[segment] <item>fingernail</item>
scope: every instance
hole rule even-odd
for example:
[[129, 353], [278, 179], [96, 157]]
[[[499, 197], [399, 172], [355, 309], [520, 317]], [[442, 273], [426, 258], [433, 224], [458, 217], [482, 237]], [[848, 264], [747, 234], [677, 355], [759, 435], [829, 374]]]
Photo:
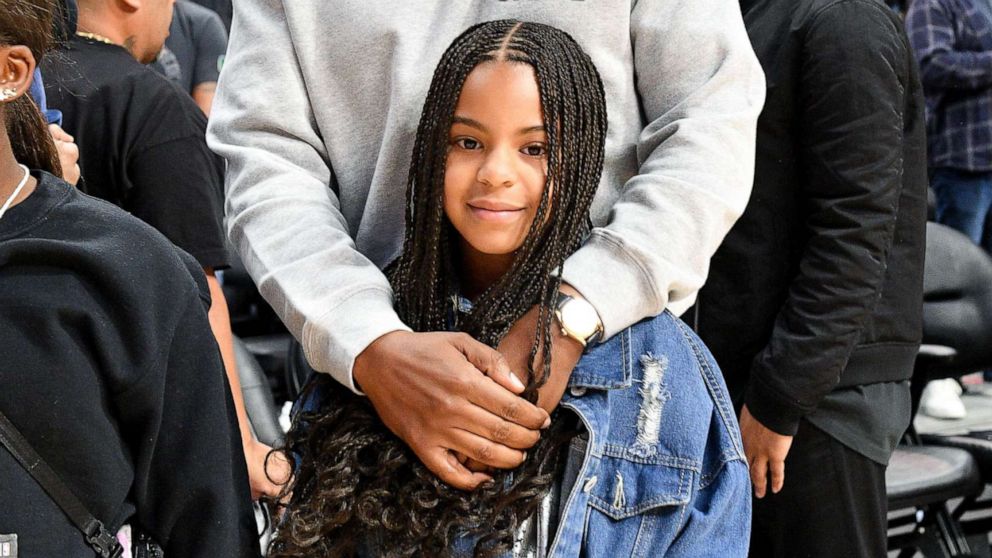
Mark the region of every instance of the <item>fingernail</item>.
[[508, 371], [507, 373], [509, 377], [511, 383], [515, 387], [520, 390], [524, 390], [526, 386], [522, 382], [512, 371]]
[[551, 418], [549, 415], [544, 422], [541, 428], [543, 430], [549, 428], [551, 424]]

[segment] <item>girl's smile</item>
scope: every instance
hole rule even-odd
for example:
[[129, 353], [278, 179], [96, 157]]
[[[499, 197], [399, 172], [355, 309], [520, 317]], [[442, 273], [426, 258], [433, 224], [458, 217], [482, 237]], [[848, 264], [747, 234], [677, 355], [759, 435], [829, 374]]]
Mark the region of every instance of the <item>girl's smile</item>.
[[484, 199], [468, 201], [467, 204], [471, 210], [473, 215], [480, 220], [498, 223], [510, 223], [515, 220], [526, 216], [526, 208], [498, 200]]

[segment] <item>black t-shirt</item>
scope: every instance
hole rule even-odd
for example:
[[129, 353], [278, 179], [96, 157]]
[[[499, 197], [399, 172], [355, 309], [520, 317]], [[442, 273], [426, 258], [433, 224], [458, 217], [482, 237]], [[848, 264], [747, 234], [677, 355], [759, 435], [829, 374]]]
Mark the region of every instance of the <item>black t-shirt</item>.
[[[259, 556], [258, 545], [236, 415], [219, 354], [208, 324], [209, 293], [200, 266], [150, 227], [106, 202], [87, 196], [49, 174], [34, 173], [40, 180], [35, 192], [0, 218], [0, 401], [0, 409], [97, 518], [115, 532], [124, 523], [141, 526], [164, 546], [166, 556], [207, 557]], [[92, 558], [93, 552], [65, 516], [14, 458], [0, 446], [0, 534], [17, 534], [20, 557]]]
[[114, 203], [153, 226], [179, 247], [192, 254], [203, 267], [221, 268], [229, 264], [222, 227], [223, 205], [223, 162], [205, 145], [206, 118], [189, 96], [167, 80], [139, 63], [121, 47], [78, 37], [71, 39], [65, 49], [45, 58], [42, 69], [49, 106], [63, 111], [65, 130], [74, 136], [80, 150], [81, 188], [86, 193]]
[[217, 82], [227, 47], [227, 33], [219, 16], [211, 10], [190, 2], [176, 1], [169, 35], [157, 60], [151, 67], [178, 85], [185, 91], [191, 94], [196, 86], [204, 83]]

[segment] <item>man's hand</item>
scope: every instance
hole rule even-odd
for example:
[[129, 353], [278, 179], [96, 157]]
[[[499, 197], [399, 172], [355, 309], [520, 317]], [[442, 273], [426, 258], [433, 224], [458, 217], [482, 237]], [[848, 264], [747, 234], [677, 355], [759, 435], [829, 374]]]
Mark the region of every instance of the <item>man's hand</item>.
[[754, 488], [755, 496], [759, 499], [764, 497], [766, 493], [768, 475], [771, 474], [771, 489], [773, 493], [778, 493], [784, 485], [785, 473], [784, 462], [791, 446], [793, 440], [792, 436], [781, 435], [767, 428], [751, 415], [746, 405], [742, 409], [740, 424], [745, 454], [749, 464], [750, 475]]
[[[538, 406], [550, 414], [558, 405], [566, 388], [572, 371], [582, 355], [583, 347], [575, 340], [561, 334], [555, 322], [552, 326], [552, 369], [548, 381], [538, 391]], [[535, 306], [517, 321], [499, 344], [498, 349], [510, 364], [512, 369], [521, 382], [527, 382], [527, 367], [531, 348], [534, 342], [538, 318], [538, 307]], [[477, 460], [469, 458], [461, 454], [456, 454], [457, 459], [473, 472], [487, 472], [490, 468]], [[541, 373], [543, 360], [539, 349], [534, 368], [536, 373]]]
[[277, 451], [273, 453], [271, 447], [252, 439], [244, 448], [249, 477], [250, 487], [252, 500], [256, 500], [263, 495], [272, 498], [277, 497], [285, 484], [289, 481], [291, 473], [290, 465], [284, 453]]
[[353, 372], [355, 380], [367, 395], [385, 425], [405, 442], [431, 471], [443, 481], [457, 488], [469, 490], [492, 478], [485, 473], [469, 471], [456, 457], [456, 452], [492, 467], [507, 469], [517, 467], [526, 458], [523, 450], [533, 446], [540, 437], [539, 430], [551, 424], [548, 413], [517, 396], [524, 388], [500, 353], [462, 333], [416, 333], [396, 331], [380, 337], [356, 358]]

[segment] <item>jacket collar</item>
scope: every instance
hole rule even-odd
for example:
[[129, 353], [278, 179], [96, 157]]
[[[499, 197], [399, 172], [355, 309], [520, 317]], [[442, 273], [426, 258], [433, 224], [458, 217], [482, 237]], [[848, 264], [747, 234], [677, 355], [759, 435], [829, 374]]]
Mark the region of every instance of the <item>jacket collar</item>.
[[589, 348], [580, 360], [570, 377], [569, 386], [574, 387], [602, 389], [613, 389], [630, 387], [632, 379], [631, 329], [628, 328], [601, 343]]

